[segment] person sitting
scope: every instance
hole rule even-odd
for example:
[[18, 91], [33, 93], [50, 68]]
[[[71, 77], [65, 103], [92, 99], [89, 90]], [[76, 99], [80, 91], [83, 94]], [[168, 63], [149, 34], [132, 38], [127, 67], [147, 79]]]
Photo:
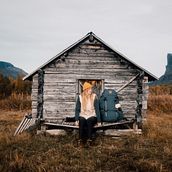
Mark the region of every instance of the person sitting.
[[94, 132], [94, 125], [100, 125], [101, 123], [100, 124], [101, 118], [100, 120], [99, 102], [97, 96], [97, 95], [92, 92], [92, 86], [90, 83], [86, 82], [85, 82], [83, 86], [83, 92], [79, 95], [76, 103], [75, 114], [76, 125], [79, 125], [79, 142], [82, 144], [87, 143], [85, 144], [90, 145], [92, 142], [93, 137], [92, 136]]

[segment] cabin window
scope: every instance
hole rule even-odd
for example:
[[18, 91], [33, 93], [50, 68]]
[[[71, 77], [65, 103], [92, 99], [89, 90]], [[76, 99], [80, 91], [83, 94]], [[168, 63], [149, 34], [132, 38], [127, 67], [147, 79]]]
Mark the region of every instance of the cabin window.
[[93, 93], [95, 93], [99, 98], [104, 89], [104, 80], [97, 80], [91, 79], [93, 80], [88, 79], [90, 80], [86, 79], [81, 79], [79, 80], [78, 81], [78, 92], [80, 95], [83, 90], [83, 85], [85, 82], [89, 82], [93, 87], [92, 88]]

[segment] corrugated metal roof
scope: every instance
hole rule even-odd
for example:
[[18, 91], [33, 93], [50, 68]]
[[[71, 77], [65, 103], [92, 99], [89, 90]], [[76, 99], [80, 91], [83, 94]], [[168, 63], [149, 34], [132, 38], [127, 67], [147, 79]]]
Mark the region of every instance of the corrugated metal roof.
[[29, 79], [30, 81], [32, 77], [32, 76], [38, 72], [38, 70], [42, 69], [51, 62], [55, 60], [56, 59], [57, 59], [62, 55], [69, 51], [69, 50], [73, 48], [86, 39], [91, 35], [96, 39], [107, 47], [107, 48], [121, 56], [122, 58], [131, 63], [135, 66], [143, 71], [148, 75], [150, 81], [151, 80], [157, 80], [158, 78], [154, 75], [134, 62], [128, 58], [127, 57], [116, 50], [114, 49], [106, 43], [101, 39], [94, 34], [93, 32], [90, 32], [87, 34], [82, 38], [67, 48], [65, 49], [61, 52], [49, 60], [38, 68], [23, 78], [23, 80]]

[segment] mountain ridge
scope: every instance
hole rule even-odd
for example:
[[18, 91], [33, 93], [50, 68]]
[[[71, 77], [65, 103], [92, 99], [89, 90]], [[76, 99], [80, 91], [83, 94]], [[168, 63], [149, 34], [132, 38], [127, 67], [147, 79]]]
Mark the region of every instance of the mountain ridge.
[[5, 77], [11, 77], [15, 79], [19, 76], [23, 76], [22, 77], [27, 75], [27, 71], [26, 73], [23, 69], [16, 67], [12, 64], [8, 62], [2, 61], [0, 61], [0, 74], [1, 74]]

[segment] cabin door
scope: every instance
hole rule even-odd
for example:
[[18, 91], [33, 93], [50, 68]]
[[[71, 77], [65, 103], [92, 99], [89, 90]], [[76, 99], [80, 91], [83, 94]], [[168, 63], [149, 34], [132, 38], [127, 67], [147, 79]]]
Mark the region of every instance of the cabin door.
[[93, 93], [95, 93], [99, 98], [104, 89], [104, 80], [95, 80], [91, 79], [93, 80], [88, 79], [90, 80], [84, 79], [80, 79], [82, 80], [78, 80], [78, 93], [81, 94], [83, 90], [83, 85], [85, 82], [89, 82], [93, 87], [92, 88]]

